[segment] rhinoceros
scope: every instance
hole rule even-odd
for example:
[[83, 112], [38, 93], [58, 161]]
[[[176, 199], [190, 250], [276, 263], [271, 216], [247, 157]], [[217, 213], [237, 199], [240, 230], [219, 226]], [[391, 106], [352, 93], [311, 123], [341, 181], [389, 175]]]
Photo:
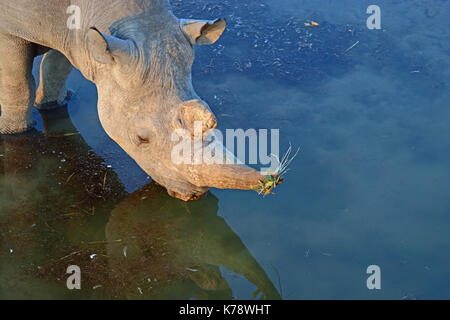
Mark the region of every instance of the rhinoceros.
[[[220, 270], [222, 266], [247, 279], [257, 287], [261, 298], [280, 299], [280, 295], [265, 271], [239, 237], [222, 217], [218, 216], [219, 200], [211, 194], [196, 202], [184, 203], [168, 197], [162, 188], [153, 182], [128, 195], [116, 173], [106, 166], [103, 159], [96, 154], [76, 131], [69, 117], [67, 107], [63, 106], [57, 110], [41, 111], [44, 125], [44, 133], [32, 129], [22, 135], [0, 136], [0, 299], [57, 299], [74, 297], [66, 287], [68, 265], [78, 265], [83, 271], [82, 283], [83, 297], [107, 299], [233, 299], [230, 287]], [[101, 288], [89, 290], [101, 283]], [[54, 166], [61, 166], [55, 173]]]
[[[175, 130], [183, 129], [194, 134], [194, 123], [201, 123], [201, 135], [205, 136], [217, 126], [217, 121], [208, 104], [197, 95], [193, 87], [191, 77], [195, 45], [214, 44], [226, 29], [225, 19], [209, 20], [179, 19], [173, 15], [169, 0], [0, 0], [0, 134], [19, 134], [33, 127], [32, 107], [46, 109], [61, 105], [67, 94], [65, 86], [66, 79], [73, 66], [97, 86], [98, 94], [98, 114], [104, 130], [155, 181], [166, 188], [171, 196], [187, 201], [200, 198], [211, 188], [250, 190], [258, 186], [262, 179], [259, 172], [241, 164], [175, 164], [171, 159], [171, 152], [175, 144], [170, 137]], [[31, 72], [33, 59], [45, 53], [41, 66], [40, 85], [37, 89]], [[204, 140], [205, 145], [211, 142]]]

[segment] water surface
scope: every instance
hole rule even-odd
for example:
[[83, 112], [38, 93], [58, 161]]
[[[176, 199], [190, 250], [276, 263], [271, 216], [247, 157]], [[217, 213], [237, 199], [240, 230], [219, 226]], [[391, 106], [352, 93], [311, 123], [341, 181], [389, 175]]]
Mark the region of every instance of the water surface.
[[[302, 148], [284, 183], [273, 196], [262, 199], [252, 192], [212, 190], [204, 199], [187, 204], [169, 197], [105, 134], [97, 119], [95, 87], [74, 71], [67, 85], [76, 93], [65, 111], [34, 115], [39, 123], [37, 130], [19, 137], [0, 137], [0, 298], [146, 298], [250, 299], [256, 297], [295, 299], [332, 299], [341, 298], [374, 299], [450, 299], [450, 196], [450, 91], [449, 2], [444, 0], [381, 1], [382, 30], [368, 30], [366, 9], [373, 1], [290, 0], [286, 1], [207, 1], [179, 0], [174, 8], [179, 16], [201, 18], [226, 17], [230, 27], [216, 46], [198, 48], [193, 78], [196, 90], [209, 103], [219, 120], [221, 128], [280, 128], [281, 149], [285, 150], [290, 143]], [[82, 291], [67, 291], [65, 268], [71, 264], [79, 265], [83, 270]], [[382, 290], [371, 291], [366, 288], [366, 268], [374, 263], [382, 269]], [[320, 24], [318, 28], [305, 27], [304, 23], [313, 20]]]

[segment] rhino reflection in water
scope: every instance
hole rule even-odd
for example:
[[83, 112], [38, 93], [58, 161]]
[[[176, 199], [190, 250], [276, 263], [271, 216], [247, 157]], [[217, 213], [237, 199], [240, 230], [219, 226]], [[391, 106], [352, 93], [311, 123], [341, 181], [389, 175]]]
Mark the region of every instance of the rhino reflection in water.
[[[198, 202], [187, 205], [170, 199], [158, 186], [152, 184], [131, 195], [113, 210], [106, 228], [106, 236], [109, 241], [108, 250], [109, 263], [112, 273], [111, 282], [117, 284], [124, 283], [131, 284], [127, 293], [131, 297], [139, 297], [141, 293], [146, 297], [168, 298], [175, 297], [180, 299], [197, 298], [232, 299], [232, 292], [218, 267], [223, 267], [243, 276], [257, 287], [262, 299], [280, 299], [279, 294], [264, 271], [239, 238], [221, 217], [217, 216], [218, 200], [211, 193]], [[114, 243], [115, 239], [122, 239], [123, 243]]]
[[[162, 188], [153, 183], [127, 197], [117, 176], [90, 149], [72, 125], [66, 111], [63, 107], [57, 112], [43, 113], [46, 134], [34, 131], [19, 136], [1, 137], [0, 142], [0, 187], [0, 298], [74, 298], [133, 298], [166, 299], [203, 298], [228, 299], [232, 297], [231, 289], [219, 270], [220, 265], [245, 277], [256, 286], [264, 298], [280, 298], [270, 279], [242, 242], [221, 217], [217, 216], [218, 200], [211, 194], [196, 202], [187, 203], [170, 198]], [[66, 287], [66, 268], [70, 265], [79, 265], [82, 271], [82, 293], [68, 291]]]
[[[198, 199], [211, 187], [249, 190], [257, 187], [262, 175], [246, 166], [217, 164], [209, 165], [173, 164], [171, 157], [171, 152], [176, 143], [170, 140], [174, 130], [182, 129], [194, 135], [194, 122], [202, 122], [201, 130], [204, 136], [217, 125], [216, 119], [207, 104], [199, 98], [192, 86], [191, 71], [194, 58], [194, 46], [198, 44], [212, 44], [218, 40], [226, 26], [225, 20], [206, 21], [178, 19], [171, 13], [169, 0], [74, 0], [69, 2], [57, 0], [36, 1], [22, 0], [0, 0], [0, 101], [1, 107], [0, 134], [23, 132], [33, 126], [31, 108], [33, 104], [42, 109], [57, 105], [66, 96], [65, 81], [72, 65], [81, 71], [85, 77], [96, 84], [98, 91], [98, 113], [104, 129], [155, 181], [167, 188], [169, 194], [184, 200]], [[32, 58], [47, 51], [42, 63], [40, 86], [35, 94], [35, 84], [31, 74]], [[79, 7], [79, 28], [67, 28], [67, 3]], [[224, 147], [219, 144], [215, 149]]]
[[0, 136], [0, 298], [62, 298], [68, 295], [64, 283], [54, 283], [55, 277], [50, 281], [40, 277], [41, 273], [46, 273], [45, 266], [54, 264], [54, 270], [58, 270], [58, 265], [54, 263], [69, 250], [83, 242], [89, 242], [104, 234], [102, 223], [114, 207], [127, 193], [113, 170], [108, 168], [103, 159], [96, 155], [77, 132], [69, 118], [66, 107], [62, 107], [55, 111], [48, 112], [42, 111], [45, 133], [31, 130], [21, 135], [7, 136]]

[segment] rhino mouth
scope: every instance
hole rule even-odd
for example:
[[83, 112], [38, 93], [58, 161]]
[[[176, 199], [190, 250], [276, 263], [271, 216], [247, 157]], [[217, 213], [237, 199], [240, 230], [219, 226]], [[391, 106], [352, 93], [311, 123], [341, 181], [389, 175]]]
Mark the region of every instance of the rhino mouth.
[[166, 183], [160, 183], [156, 178], [156, 181], [166, 187], [170, 195], [184, 201], [197, 200], [201, 198], [207, 193], [210, 188], [241, 190], [256, 190], [260, 181], [265, 180], [258, 171], [243, 165], [208, 165], [199, 167], [195, 166], [190, 167], [187, 171], [182, 174], [187, 175], [185, 183], [178, 179], [175, 181], [166, 181]]

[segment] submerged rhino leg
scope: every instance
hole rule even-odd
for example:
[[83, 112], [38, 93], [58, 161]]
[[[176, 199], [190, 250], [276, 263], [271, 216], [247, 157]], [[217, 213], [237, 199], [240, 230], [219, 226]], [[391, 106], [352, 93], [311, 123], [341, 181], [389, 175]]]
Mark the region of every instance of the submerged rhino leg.
[[62, 105], [66, 99], [70, 96], [70, 92], [67, 90], [65, 85], [67, 78], [72, 70], [72, 66], [68, 59], [61, 53], [55, 50], [51, 50], [45, 54], [42, 60], [40, 68], [40, 84], [36, 94], [35, 107], [41, 110], [47, 110], [56, 108]]
[[32, 74], [32, 65], [35, 49], [34, 45], [22, 39], [12, 36], [0, 34], [0, 104], [1, 108], [0, 123], [0, 134], [13, 134], [25, 132], [34, 126], [34, 122], [32, 116], [32, 107], [35, 96], [35, 83]]

